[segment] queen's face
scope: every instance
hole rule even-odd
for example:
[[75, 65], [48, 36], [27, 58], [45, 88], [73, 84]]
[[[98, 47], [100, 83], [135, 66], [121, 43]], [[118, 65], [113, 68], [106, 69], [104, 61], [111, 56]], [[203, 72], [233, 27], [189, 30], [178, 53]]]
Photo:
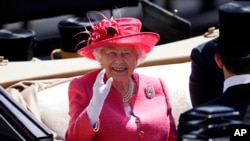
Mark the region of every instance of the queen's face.
[[137, 65], [137, 54], [133, 46], [123, 45], [115, 45], [117, 46], [113, 46], [105, 47], [101, 52], [101, 64], [104, 69], [105, 67], [107, 77], [113, 77], [113, 80], [116, 81], [124, 81], [128, 79], [132, 74]]

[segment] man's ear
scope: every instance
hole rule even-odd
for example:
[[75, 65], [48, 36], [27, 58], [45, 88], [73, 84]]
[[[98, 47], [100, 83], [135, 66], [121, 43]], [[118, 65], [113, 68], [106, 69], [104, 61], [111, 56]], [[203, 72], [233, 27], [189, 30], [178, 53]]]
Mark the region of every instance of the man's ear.
[[221, 60], [221, 55], [219, 53], [215, 53], [214, 57], [215, 61], [218, 66], [218, 67], [222, 69], [224, 65]]

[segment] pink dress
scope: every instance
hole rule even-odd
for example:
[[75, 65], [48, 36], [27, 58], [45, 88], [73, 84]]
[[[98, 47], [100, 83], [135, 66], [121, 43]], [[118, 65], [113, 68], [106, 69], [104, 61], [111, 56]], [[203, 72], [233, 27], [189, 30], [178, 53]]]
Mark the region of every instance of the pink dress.
[[[72, 80], [69, 87], [69, 110], [70, 120], [65, 137], [67, 141], [176, 141], [176, 127], [172, 113], [172, 110], [167, 89], [164, 82], [159, 78], [155, 78], [143, 75], [137, 73], [133, 73], [133, 78], [134, 78], [138, 89], [131, 101], [131, 106], [132, 114], [129, 119], [125, 112], [121, 94], [115, 89], [111, 87], [110, 93], [107, 97], [100, 115], [97, 129], [93, 129], [89, 121], [87, 114], [86, 109], [92, 96], [92, 87], [95, 81], [96, 77], [100, 70], [98, 70], [88, 73], [81, 77]], [[105, 77], [104, 81], [106, 81]]]

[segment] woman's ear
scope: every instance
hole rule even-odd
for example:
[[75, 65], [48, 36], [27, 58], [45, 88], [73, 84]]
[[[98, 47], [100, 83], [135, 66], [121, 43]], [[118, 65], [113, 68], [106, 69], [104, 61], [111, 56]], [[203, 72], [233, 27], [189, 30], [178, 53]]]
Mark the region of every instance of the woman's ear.
[[216, 63], [218, 67], [222, 69], [224, 65], [221, 60], [221, 55], [219, 53], [215, 53], [214, 58]]

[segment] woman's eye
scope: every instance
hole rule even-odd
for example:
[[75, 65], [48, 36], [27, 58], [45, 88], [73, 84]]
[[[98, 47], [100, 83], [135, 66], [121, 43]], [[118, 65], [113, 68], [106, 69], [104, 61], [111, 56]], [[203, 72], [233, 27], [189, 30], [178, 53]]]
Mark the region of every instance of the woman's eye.
[[108, 55], [110, 56], [114, 56], [118, 53], [114, 52], [108, 52]]
[[123, 52], [122, 54], [126, 56], [128, 56], [132, 53], [130, 52]]

